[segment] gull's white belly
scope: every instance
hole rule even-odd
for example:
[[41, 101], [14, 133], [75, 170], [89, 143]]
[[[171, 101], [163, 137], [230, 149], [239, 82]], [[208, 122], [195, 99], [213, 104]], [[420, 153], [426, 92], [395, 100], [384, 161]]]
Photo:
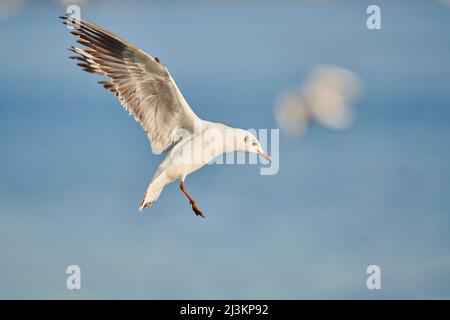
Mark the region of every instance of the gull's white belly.
[[164, 171], [167, 176], [172, 180], [183, 178], [199, 169], [219, 155], [223, 154], [224, 150], [224, 145], [220, 136], [200, 134], [184, 142], [182, 142], [173, 149], [168, 156], [165, 161], [167, 161]]

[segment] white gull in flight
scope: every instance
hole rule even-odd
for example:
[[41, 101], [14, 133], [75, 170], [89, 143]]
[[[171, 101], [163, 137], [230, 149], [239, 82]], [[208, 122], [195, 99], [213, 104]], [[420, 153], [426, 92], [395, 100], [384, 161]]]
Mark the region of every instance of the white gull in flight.
[[71, 33], [78, 36], [77, 42], [86, 48], [71, 47], [70, 50], [78, 55], [70, 57], [79, 61], [78, 65], [87, 72], [99, 74], [108, 78], [108, 81], [99, 81], [101, 85], [115, 94], [123, 106], [141, 125], [147, 134], [154, 154], [168, 153], [166, 157], [159, 166], [145, 193], [139, 209], [141, 212], [155, 202], [166, 185], [179, 179], [181, 189], [188, 199], [196, 215], [204, 217], [197, 204], [185, 189], [184, 183], [186, 176], [202, 167], [216, 157], [225, 153], [241, 151], [255, 153], [270, 161], [270, 157], [264, 151], [256, 137], [248, 131], [200, 119], [192, 110], [182, 95], [168, 70], [158, 58], [154, 58], [122, 39], [99, 26], [85, 20], [63, 15], [63, 23], [74, 28]]

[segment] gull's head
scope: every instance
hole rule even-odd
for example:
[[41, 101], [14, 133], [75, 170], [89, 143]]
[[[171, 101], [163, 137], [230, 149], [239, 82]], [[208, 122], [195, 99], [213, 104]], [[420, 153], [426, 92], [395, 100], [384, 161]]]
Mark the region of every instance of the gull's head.
[[238, 151], [253, 153], [257, 154], [270, 162], [272, 162], [272, 160], [270, 156], [264, 151], [260, 143], [256, 137], [253, 134], [246, 130], [240, 130], [238, 135], [237, 136]]

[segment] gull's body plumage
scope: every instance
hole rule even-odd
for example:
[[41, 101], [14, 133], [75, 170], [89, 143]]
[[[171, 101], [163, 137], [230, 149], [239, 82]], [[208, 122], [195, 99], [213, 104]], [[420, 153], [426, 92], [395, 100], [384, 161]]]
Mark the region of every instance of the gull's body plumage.
[[[263, 151], [257, 139], [247, 131], [200, 119], [190, 108], [167, 69], [158, 58], [154, 58], [117, 36], [97, 25], [87, 21], [66, 16], [62, 18], [65, 24], [71, 25], [74, 29], [71, 33], [79, 37], [76, 41], [87, 48], [72, 47], [69, 49], [77, 55], [70, 58], [80, 61], [78, 65], [87, 72], [97, 73], [110, 79], [98, 83], [115, 94], [123, 106], [141, 125], [150, 140], [152, 152], [157, 155], [167, 151], [167, 156], [160, 165], [147, 189], [139, 209], [141, 211], [156, 201], [165, 185], [176, 180], [181, 180], [180, 187], [188, 198], [196, 214], [203, 216], [197, 205], [184, 188], [184, 181], [187, 175], [199, 169], [219, 155], [228, 152], [242, 151], [258, 153], [267, 159], [271, 159]], [[215, 131], [222, 134], [227, 130], [232, 133], [231, 142], [211, 137], [210, 132]]]
[[[212, 130], [217, 130], [221, 137], [226, 135], [226, 130], [233, 131], [238, 129], [231, 128], [222, 124], [202, 120], [198, 123], [203, 129], [197, 134], [191, 135], [179, 141], [168, 153], [166, 157], [157, 170], [148, 188], [141, 205], [140, 210], [142, 210], [156, 201], [160, 193], [165, 185], [178, 179], [184, 181], [187, 176], [201, 168], [210, 161], [224, 153], [237, 151], [232, 144], [220, 139], [211, 139], [210, 135], [206, 134]], [[214, 143], [213, 149], [209, 147]]]

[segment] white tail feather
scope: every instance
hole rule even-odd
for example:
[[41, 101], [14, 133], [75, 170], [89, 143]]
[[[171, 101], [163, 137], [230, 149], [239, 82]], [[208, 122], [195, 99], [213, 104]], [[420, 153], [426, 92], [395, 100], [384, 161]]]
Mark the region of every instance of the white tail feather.
[[145, 193], [139, 209], [140, 212], [143, 212], [144, 209], [152, 205], [158, 198], [162, 191], [164, 187], [164, 185], [157, 184], [153, 182], [148, 186], [148, 187]]
[[154, 176], [145, 193], [138, 211], [143, 212], [144, 209], [152, 205], [158, 198], [165, 186], [169, 183], [173, 181], [167, 177], [164, 171], [164, 166], [166, 162], [164, 161], [159, 167]]

